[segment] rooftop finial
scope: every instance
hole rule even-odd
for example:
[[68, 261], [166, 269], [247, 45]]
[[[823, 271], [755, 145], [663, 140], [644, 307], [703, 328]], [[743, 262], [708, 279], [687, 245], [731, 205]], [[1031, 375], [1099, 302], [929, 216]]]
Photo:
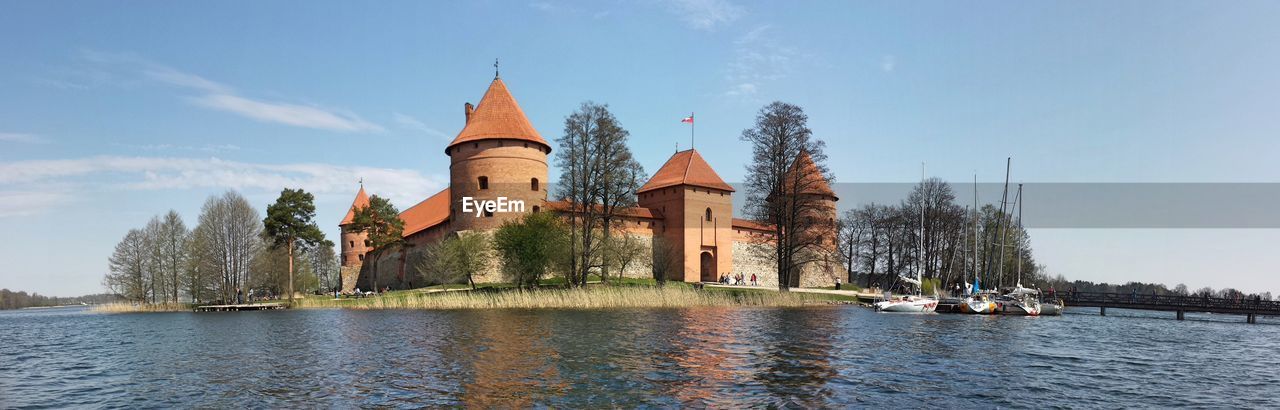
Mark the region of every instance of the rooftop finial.
[[362, 189], [363, 185], [363, 177], [359, 178], [358, 182]]
[[495, 70], [495, 79], [500, 78], [499, 73], [499, 61], [496, 57], [495, 60], [494, 64]]

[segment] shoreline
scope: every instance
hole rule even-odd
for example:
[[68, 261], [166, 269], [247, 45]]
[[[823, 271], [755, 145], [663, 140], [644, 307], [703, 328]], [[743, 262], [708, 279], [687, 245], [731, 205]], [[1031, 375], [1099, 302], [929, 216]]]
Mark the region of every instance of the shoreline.
[[[775, 289], [721, 286], [708, 286], [700, 291], [688, 286], [670, 284], [666, 286], [595, 286], [584, 288], [492, 289], [446, 291], [427, 289], [400, 291], [367, 298], [348, 298], [314, 297], [295, 300], [293, 309], [411, 310], [504, 309], [606, 309], [629, 308], [748, 307], [795, 307], [829, 305], [859, 305], [857, 296], [820, 289], [793, 290], [789, 292], [780, 292]], [[121, 303], [93, 306], [92, 311], [104, 313], [190, 312], [198, 306], [193, 304], [160, 304], [154, 305]], [[278, 303], [282, 301], [269, 301], [264, 303]]]

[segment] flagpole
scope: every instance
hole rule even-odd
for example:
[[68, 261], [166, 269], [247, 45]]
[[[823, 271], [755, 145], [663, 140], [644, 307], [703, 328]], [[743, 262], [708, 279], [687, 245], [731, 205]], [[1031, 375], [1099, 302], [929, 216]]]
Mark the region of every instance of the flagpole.
[[696, 119], [694, 118], [694, 114], [695, 113], [691, 112], [690, 120], [691, 128], [691, 149], [695, 148], [694, 144], [695, 142], [695, 135]]

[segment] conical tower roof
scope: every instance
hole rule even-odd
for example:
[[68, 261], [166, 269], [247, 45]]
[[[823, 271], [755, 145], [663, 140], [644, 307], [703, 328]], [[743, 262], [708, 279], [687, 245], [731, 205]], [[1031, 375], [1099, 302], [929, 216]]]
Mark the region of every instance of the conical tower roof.
[[514, 139], [538, 143], [549, 149], [550, 145], [545, 141], [531, 124], [516, 101], [500, 78], [495, 78], [478, 104], [468, 118], [465, 126], [457, 136], [448, 146], [446, 153], [454, 146], [463, 143], [491, 139]]
[[369, 206], [370, 201], [364, 189], [362, 184], [348, 212], [338, 226], [342, 226], [353, 223], [356, 209]]
[[733, 188], [722, 180], [718, 175], [696, 150], [692, 149], [676, 153], [654, 174], [652, 178], [639, 189], [637, 193], [668, 187], [682, 185], [690, 185], [723, 190], [733, 192]]
[[797, 172], [801, 173], [801, 185], [800, 192], [806, 194], [813, 194], [825, 196], [838, 200], [828, 182], [807, 151], [802, 151], [799, 155], [788, 171], [788, 174], [794, 176]]

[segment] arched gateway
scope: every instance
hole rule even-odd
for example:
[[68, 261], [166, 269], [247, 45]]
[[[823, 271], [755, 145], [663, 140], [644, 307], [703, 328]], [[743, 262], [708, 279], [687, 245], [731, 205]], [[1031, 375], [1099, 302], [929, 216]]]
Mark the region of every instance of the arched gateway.
[[700, 255], [700, 280], [706, 282], [715, 282], [718, 280], [718, 276], [715, 271], [715, 267], [716, 265], [714, 255], [708, 251], [703, 251]]

